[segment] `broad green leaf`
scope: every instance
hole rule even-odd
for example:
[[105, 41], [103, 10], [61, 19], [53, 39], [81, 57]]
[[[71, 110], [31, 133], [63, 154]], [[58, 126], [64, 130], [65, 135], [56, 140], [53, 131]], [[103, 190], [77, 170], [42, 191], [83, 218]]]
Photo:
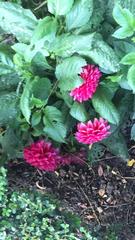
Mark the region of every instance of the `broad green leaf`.
[[79, 53], [81, 51], [86, 51], [90, 49], [91, 49], [94, 38], [95, 33], [91, 33], [93, 34], [80, 35], [76, 35], [62, 34], [62, 35], [57, 37], [55, 41], [49, 46], [49, 51], [53, 53], [57, 56], [64, 57], [69, 57], [75, 53]]
[[15, 73], [10, 73], [12, 74], [7, 74], [0, 76], [0, 91], [3, 90], [8, 90], [12, 91], [10, 90], [15, 90], [17, 86], [21, 80], [17, 74]]
[[95, 39], [95, 41], [93, 40], [92, 44], [91, 49], [85, 51], [85, 49], [83, 50], [78, 51], [79, 54], [83, 56], [89, 57], [90, 58], [97, 64], [101, 67], [103, 72], [107, 73], [111, 73], [118, 72], [120, 69], [119, 63], [119, 59], [118, 59], [116, 54], [112, 48], [105, 42], [101, 39], [100, 40], [100, 35], [95, 35], [94, 39]]
[[82, 70], [82, 67], [86, 65], [86, 61], [82, 58], [78, 56], [74, 56], [63, 60], [63, 62], [58, 65], [57, 64], [56, 71], [56, 76], [59, 81], [59, 85], [62, 91], [65, 91], [70, 90], [76, 87], [77, 87], [82, 84], [82, 80], [79, 76], [79, 72], [80, 74]]
[[122, 158], [124, 160], [128, 160], [129, 158], [129, 156], [127, 146], [125, 140], [125, 139], [121, 133], [119, 132], [114, 132], [114, 133], [109, 136], [111, 137], [109, 137], [102, 142], [107, 146], [107, 147], [110, 152], [115, 155]]
[[119, 39], [123, 39], [129, 37], [131, 37], [133, 35], [134, 31], [131, 29], [127, 27], [122, 27], [120, 28], [114, 32], [112, 36]]
[[70, 109], [73, 103], [73, 100], [71, 96], [70, 96], [68, 91], [61, 91], [61, 94], [64, 101], [66, 105], [67, 105]]
[[71, 9], [74, 2], [74, 0], [67, 0], [69, 1], [65, 0], [47, 0], [48, 7], [48, 11], [53, 14], [56, 15], [66, 15], [70, 10]]
[[22, 8], [21, 6], [13, 3], [5, 2], [0, 2], [0, 26], [5, 32], [9, 34], [10, 33], [14, 35], [20, 42], [30, 42], [33, 32], [37, 24], [37, 20], [33, 13], [30, 10]]
[[2, 142], [2, 150], [11, 160], [11, 158], [15, 158], [19, 149], [20, 142], [13, 129], [12, 128], [8, 128], [6, 131], [6, 132], [3, 137]]
[[51, 83], [49, 79], [47, 78], [43, 78], [35, 77], [35, 78], [32, 85], [32, 93], [34, 97], [40, 99], [40, 100], [44, 100], [47, 99], [50, 93], [51, 89]]
[[133, 15], [128, 9], [124, 9], [118, 4], [116, 4], [113, 10], [113, 16], [115, 20], [120, 26], [124, 27], [128, 27], [132, 29], [134, 29], [135, 27], [135, 19]]
[[35, 42], [43, 38], [44, 38], [44, 41], [53, 41], [55, 37], [57, 29], [58, 24], [56, 19], [52, 17], [48, 16], [44, 18], [39, 20], [38, 23], [37, 27], [36, 27], [34, 32], [33, 35], [31, 42], [31, 43], [35, 44]]
[[74, 103], [71, 108], [70, 111], [71, 116], [75, 118], [76, 119], [81, 122], [85, 122], [88, 118], [88, 115], [84, 106], [84, 105], [77, 102], [74, 102]]
[[134, 124], [131, 129], [131, 139], [135, 141], [135, 124]]
[[66, 25], [68, 30], [70, 30], [76, 28], [81, 27], [86, 24], [89, 20], [92, 14], [93, 10], [93, 0], [88, 0], [90, 1], [84, 0], [75, 0], [75, 2], [71, 10], [70, 11], [66, 16]]
[[63, 120], [62, 113], [55, 107], [51, 106], [47, 106], [44, 110], [44, 115], [43, 120], [45, 127], [44, 126], [44, 131], [48, 136], [49, 137], [58, 142], [65, 142], [66, 132], [67, 131], [65, 126], [63, 122]]
[[107, 0], [107, 3], [109, 3], [105, 5], [107, 5], [106, 13], [107, 15], [107, 20], [113, 22], [112, 15], [113, 10], [116, 3], [120, 5], [122, 8], [126, 8], [127, 9], [135, 16], [135, 1], [133, 0]]
[[50, 70], [54, 70], [53, 69], [49, 64], [47, 60], [43, 55], [42, 53], [37, 53], [32, 60], [32, 65], [33, 73], [34, 71], [35, 75], [44, 76], [44, 71], [48, 69]]
[[27, 81], [22, 94], [21, 96], [20, 103], [20, 108], [22, 112], [22, 113], [24, 116], [27, 122], [30, 123], [31, 110], [30, 107], [30, 101], [32, 86], [33, 82], [30, 80]]
[[7, 74], [12, 73], [15, 71], [15, 67], [13, 61], [13, 53], [12, 49], [8, 46], [4, 44], [0, 44], [0, 76]]
[[128, 54], [122, 58], [121, 63], [125, 65], [130, 65], [135, 64], [135, 52], [132, 52]]
[[133, 104], [133, 94], [131, 94], [131, 91], [127, 91], [127, 89], [125, 93], [125, 90], [122, 96], [121, 95], [117, 93], [118, 95], [116, 99], [115, 100], [115, 101], [117, 105], [117, 109], [119, 113], [120, 117], [119, 127], [121, 124], [122, 126], [124, 122], [129, 119], [131, 112], [132, 114]]
[[120, 118], [119, 114], [115, 106], [111, 100], [110, 99], [107, 93], [106, 94], [106, 89], [103, 87], [99, 87], [94, 95], [92, 99], [92, 103], [95, 109], [95, 111], [99, 113], [101, 117], [102, 117], [109, 121], [110, 123], [118, 125]]
[[1, 92], [0, 97], [0, 126], [3, 126], [9, 123], [15, 118], [16, 118], [17, 112], [18, 111], [17, 104], [17, 97], [15, 93], [16, 92]]
[[119, 87], [119, 84], [117, 82], [113, 82], [108, 80], [105, 80], [101, 82], [102, 87], [103, 86], [105, 92], [106, 90], [106, 94], [108, 95], [108, 98], [112, 99], [114, 96]]
[[[100, 23], [104, 21], [105, 5], [105, 1], [101, 0], [93, 0], [93, 10], [92, 15], [89, 20], [86, 24], [79, 28], [74, 31], [77, 34], [88, 33], [92, 32], [97, 31], [98, 26], [99, 28]], [[90, 4], [91, 2], [91, 0], [89, 2]], [[86, 2], [88, 3], [88, 1]], [[84, 22], [84, 19], [83, 20]]]
[[121, 80], [121, 79], [123, 75], [116, 75], [114, 76], [109, 76], [106, 78], [112, 81], [110, 82], [117, 83]]
[[11, 47], [6, 44], [0, 44], [0, 62], [4, 64], [5, 65], [10, 66], [12, 69], [14, 67], [13, 60], [13, 52], [11, 48]]
[[31, 121], [32, 127], [33, 127], [39, 124], [41, 120], [41, 111], [37, 111], [33, 113], [32, 116]]
[[0, 76], [3, 75], [13, 73], [14, 69], [13, 67], [12, 69], [12, 67], [2, 63], [0, 63]]
[[17, 43], [12, 46], [12, 47], [16, 52], [16, 53], [20, 54], [23, 58], [24, 56], [25, 61], [29, 63], [33, 60], [32, 59], [37, 55], [35, 54], [41, 53], [45, 56], [49, 56], [49, 52], [44, 48], [44, 39], [42, 39], [38, 41], [34, 44], [35, 45], [31, 44], [29, 45], [21, 43]]
[[127, 79], [128, 79], [128, 83], [131, 88], [133, 91], [134, 94], [135, 92], [135, 64], [132, 66], [131, 66], [128, 72]]
[[30, 99], [30, 104], [31, 108], [37, 107], [35, 108], [41, 108], [45, 105], [45, 101], [43, 101], [39, 99], [32, 96]]

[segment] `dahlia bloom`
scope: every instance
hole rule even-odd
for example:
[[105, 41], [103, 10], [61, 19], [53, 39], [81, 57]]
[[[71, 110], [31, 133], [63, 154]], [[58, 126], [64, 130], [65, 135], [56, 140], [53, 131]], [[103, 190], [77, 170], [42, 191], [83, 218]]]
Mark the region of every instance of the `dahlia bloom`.
[[88, 121], [85, 125], [85, 123], [79, 123], [77, 126], [77, 130], [78, 130], [75, 135], [75, 137], [78, 141], [78, 142], [91, 145], [92, 144], [100, 141], [107, 137], [110, 133], [109, 131], [110, 127], [110, 125], [108, 125], [108, 122], [102, 118], [99, 119], [99, 121], [96, 117], [92, 123], [92, 121]]
[[74, 89], [70, 92], [70, 96], [72, 96], [74, 100], [75, 100], [81, 103], [82, 102], [92, 98], [93, 94], [94, 94], [99, 83], [99, 80], [102, 75], [99, 69], [99, 68], [94, 65], [90, 65], [90, 64], [85, 66], [81, 69], [83, 70], [80, 75], [80, 76], [83, 80], [83, 84], [80, 86]]
[[40, 141], [33, 143], [29, 146], [24, 149], [24, 158], [26, 161], [26, 162], [35, 167], [41, 170], [51, 171], [55, 171], [59, 165], [61, 161], [61, 157], [59, 154], [59, 153], [58, 149], [55, 149], [50, 142], [45, 142], [44, 140], [40, 140]]

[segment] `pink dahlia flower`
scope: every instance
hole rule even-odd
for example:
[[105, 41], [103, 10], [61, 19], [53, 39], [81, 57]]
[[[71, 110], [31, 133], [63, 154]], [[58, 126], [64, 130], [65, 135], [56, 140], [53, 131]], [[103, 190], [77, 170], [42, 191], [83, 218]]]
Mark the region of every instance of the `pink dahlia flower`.
[[61, 157], [60, 157], [58, 149], [53, 148], [51, 143], [47, 142], [43, 141], [45, 140], [40, 140], [40, 141], [33, 143], [28, 147], [27, 146], [24, 150], [24, 158], [26, 161], [26, 162], [35, 167], [42, 170], [51, 171], [55, 171], [59, 165], [61, 161]]
[[79, 102], [87, 101], [87, 100], [92, 98], [93, 94], [94, 94], [99, 83], [100, 78], [102, 75], [99, 69], [99, 68], [94, 65], [89, 65], [91, 64], [87, 65], [82, 68], [83, 70], [80, 75], [80, 76], [83, 80], [83, 84], [80, 86], [74, 89], [70, 92], [70, 96], [72, 96], [74, 100], [78, 101]]
[[110, 127], [110, 125], [108, 125], [108, 122], [102, 118], [99, 119], [99, 120], [95, 118], [93, 122], [92, 121], [88, 121], [86, 124], [82, 123], [79, 123], [77, 126], [77, 130], [78, 130], [75, 135], [75, 136], [78, 141], [78, 142], [91, 145], [92, 144], [96, 142], [98, 142], [102, 140], [107, 137], [110, 133], [109, 131]]

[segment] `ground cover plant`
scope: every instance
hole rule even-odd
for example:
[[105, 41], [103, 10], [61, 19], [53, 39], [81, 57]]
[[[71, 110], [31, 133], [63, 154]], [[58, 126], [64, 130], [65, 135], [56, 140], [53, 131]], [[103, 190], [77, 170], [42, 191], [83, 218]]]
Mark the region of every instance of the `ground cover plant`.
[[0, 240], [20, 239], [27, 240], [27, 239], [36, 240], [42, 239], [49, 240], [53, 239], [58, 240], [76, 240], [80, 239], [85, 240], [96, 240], [96, 238], [92, 237], [86, 228], [81, 226], [80, 219], [72, 214], [67, 212], [59, 211], [60, 207], [57, 201], [50, 196], [41, 193], [35, 192], [31, 193], [27, 191], [25, 192], [13, 191], [8, 191], [6, 172], [5, 168], [1, 168], [0, 171], [0, 224]]
[[[108, 197], [103, 195], [112, 194], [108, 204], [127, 206], [127, 222], [129, 223], [129, 213], [134, 201], [133, 186], [124, 183], [122, 179], [134, 180], [134, 153], [135, 127], [134, 123], [135, 115], [135, 40], [134, 36], [135, 28], [135, 5], [134, 0], [67, 0], [28, 1], [22, 0], [13, 1], [0, 1], [0, 157], [0, 164], [6, 163], [10, 160], [9, 166], [20, 164], [34, 167], [32, 174], [38, 178], [42, 176], [45, 185], [44, 175], [52, 189], [57, 194], [63, 185], [66, 190], [66, 183], [72, 186], [72, 175], [76, 174], [77, 180], [73, 181], [78, 192], [78, 187], [83, 193], [83, 187], [80, 182], [85, 174], [89, 176], [92, 182], [88, 179], [86, 191], [93, 196], [95, 209], [101, 211], [102, 205], [106, 207]], [[91, 170], [91, 165], [104, 159], [118, 159], [113, 164], [106, 162], [97, 167], [98, 176]], [[99, 226], [100, 221], [97, 216], [97, 212], [92, 210], [94, 217]], [[105, 194], [108, 188], [108, 180], [113, 187], [110, 193]], [[126, 194], [130, 194], [130, 204], [127, 197], [121, 200], [120, 195]], [[91, 176], [97, 176], [98, 182]], [[97, 200], [97, 194], [102, 198]], [[93, 189], [91, 183], [95, 184]], [[121, 186], [125, 187], [123, 192]], [[69, 183], [67, 178], [71, 179]], [[133, 213], [131, 217], [133, 222]], [[91, 188], [89, 192], [89, 184]], [[100, 184], [102, 193], [100, 191]]]

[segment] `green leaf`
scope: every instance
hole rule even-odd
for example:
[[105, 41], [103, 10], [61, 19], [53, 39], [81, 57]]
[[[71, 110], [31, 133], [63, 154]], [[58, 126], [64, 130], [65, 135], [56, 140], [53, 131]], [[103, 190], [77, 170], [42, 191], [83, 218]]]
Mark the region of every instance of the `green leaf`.
[[122, 96], [119, 94], [118, 93], [120, 92], [117, 93], [118, 95], [115, 101], [117, 105], [117, 109], [119, 113], [120, 117], [119, 127], [121, 124], [122, 126], [125, 121], [129, 119], [131, 112], [132, 114], [133, 104], [133, 94], [131, 94], [131, 91], [127, 91], [127, 89], [125, 93], [125, 90]]
[[105, 152], [105, 146], [103, 146], [103, 145], [99, 143], [95, 143], [95, 145], [94, 143], [92, 147], [89, 151], [88, 156], [88, 160], [93, 163], [94, 162], [99, 161], [101, 157], [102, 158], [104, 156]]
[[123, 39], [129, 37], [131, 37], [133, 35], [134, 31], [131, 29], [127, 27], [122, 27], [120, 28], [114, 32], [112, 36], [119, 39]]
[[[88, 33], [92, 32], [97, 31], [98, 26], [99, 28], [100, 23], [104, 21], [105, 5], [106, 7], [105, 2], [106, 1], [101, 0], [97, 0], [95, 1], [93, 0], [93, 4], [92, 3], [93, 7], [92, 5], [93, 10], [92, 15], [87, 23], [88, 24], [86, 24], [79, 28], [75, 30], [75, 33], [78, 34], [84, 33]], [[89, 1], [91, 4], [91, 0]], [[87, 2], [88, 4], [88, 1]], [[83, 20], [84, 22], [84, 19]]]
[[12, 46], [13, 49], [23, 57], [24, 57], [25, 61], [29, 63], [33, 60], [32, 59], [37, 55], [35, 54], [41, 53], [45, 56], [49, 56], [49, 55], [48, 51], [44, 48], [44, 39], [40, 39], [42, 40], [36, 42], [34, 45], [32, 44], [29, 45], [21, 43], [17, 43]]
[[32, 116], [31, 121], [32, 127], [33, 127], [39, 124], [41, 120], [41, 111], [37, 111], [33, 113]]
[[19, 77], [16, 73], [13, 73], [9, 74], [5, 74], [1, 76], [0, 77], [0, 91], [3, 90], [1, 91], [6, 90], [11, 90], [9, 91], [14, 90], [15, 90], [20, 81], [21, 81]]
[[17, 97], [15, 93], [16, 92], [1, 92], [0, 97], [0, 126], [3, 126], [9, 123], [16, 118], [17, 113], [18, 109], [17, 104]]
[[31, 42], [31, 43], [35, 44], [35, 42], [43, 38], [44, 38], [45, 41], [53, 41], [55, 37], [58, 25], [57, 20], [55, 18], [48, 16], [44, 18], [39, 20], [38, 23], [37, 27], [35, 28]]
[[47, 60], [43, 55], [42, 53], [37, 53], [32, 60], [32, 68], [35, 74], [35, 75], [39, 75], [40, 77], [40, 75], [44, 76], [44, 71], [48, 69], [50, 70], [54, 70], [53, 69], [49, 64]]
[[120, 26], [124, 27], [128, 27], [134, 29], [135, 27], [135, 19], [133, 15], [128, 9], [124, 9], [118, 4], [116, 4], [113, 10], [113, 16], [115, 20]]
[[128, 160], [129, 158], [129, 156], [127, 146], [125, 140], [125, 139], [121, 133], [120, 132], [116, 132], [116, 130], [114, 133], [109, 136], [111, 137], [109, 137], [105, 140], [103, 142], [107, 147], [110, 152], [115, 155], [120, 157], [124, 160]]
[[13, 61], [13, 54], [12, 50], [9, 46], [2, 44], [0, 44], [0, 76], [7, 74], [9, 74], [15, 72], [15, 67]]
[[101, 117], [102, 117], [108, 120], [110, 123], [118, 125], [117, 124], [119, 123], [120, 117], [118, 112], [116, 108], [110, 99], [108, 95], [108, 93], [106, 93], [106, 88], [102, 87], [99, 87], [94, 95], [92, 99], [92, 103], [95, 109], [95, 111], [99, 113]]
[[76, 87], [77, 87], [82, 84], [82, 80], [79, 76], [79, 72], [80, 74], [82, 70], [82, 67], [86, 65], [86, 61], [82, 58], [78, 56], [75, 56], [68, 58], [64, 60], [63, 61], [61, 64], [57, 65], [56, 70], [56, 76], [59, 81], [59, 85], [62, 91], [65, 91], [70, 90]]
[[66, 105], [67, 105], [70, 109], [73, 103], [73, 100], [71, 96], [70, 96], [68, 91], [61, 91], [61, 94], [64, 101]]
[[133, 91], [134, 94], [135, 92], [135, 63], [134, 65], [130, 67], [128, 73], [127, 77], [129, 86], [130, 86]]
[[131, 139], [135, 141], [135, 125], [134, 123], [131, 129]]
[[122, 58], [121, 63], [125, 65], [130, 65], [135, 64], [135, 52], [132, 52], [128, 54]]
[[35, 78], [32, 85], [32, 93], [34, 97], [39, 99], [42, 100], [46, 100], [48, 97], [50, 93], [51, 89], [51, 83], [49, 79], [47, 78], [43, 78], [35, 77]]
[[0, 63], [0, 76], [3, 75], [4, 75], [8, 74], [13, 73], [14, 69], [12, 67], [2, 63]]
[[79, 54], [83, 56], [89, 57], [90, 58], [97, 64], [101, 67], [103, 72], [108, 73], [112, 73], [117, 72], [120, 70], [119, 59], [118, 59], [116, 54], [112, 48], [105, 42], [102, 40], [100, 35], [96, 35], [94, 36], [92, 44], [91, 49], [85, 51], [85, 49], [83, 50], [78, 51]]
[[32, 86], [33, 82], [30, 80], [27, 81], [22, 94], [21, 96], [20, 103], [20, 108], [22, 112], [22, 113], [24, 116], [27, 122], [30, 123], [29, 119], [30, 121], [31, 112], [30, 105], [30, 101]]
[[71, 30], [75, 28], [81, 27], [86, 24], [89, 20], [92, 14], [93, 10], [93, 0], [88, 0], [90, 1], [84, 0], [76, 0], [74, 4], [72, 9], [70, 11], [66, 16], [66, 25], [68, 30]]
[[53, 14], [56, 15], [66, 15], [70, 10], [74, 2], [74, 0], [67, 0], [69, 1], [65, 0], [47, 0], [48, 7], [48, 11]]
[[74, 102], [74, 103], [71, 108], [70, 112], [71, 116], [78, 120], [78, 121], [83, 122], [84, 122], [88, 119], [88, 115], [84, 106], [84, 105], [77, 102]]
[[64, 126], [62, 114], [56, 107], [51, 106], [47, 106], [44, 111], [44, 115], [43, 120], [45, 126], [44, 131], [49, 137], [58, 142], [65, 142], [66, 132], [67, 131], [65, 126]]
[[123, 75], [117, 75], [113, 76], [108, 76], [107, 79], [111, 80], [112, 83], [118, 83], [121, 79]]
[[34, 107], [38, 108], [42, 108], [45, 104], [45, 102], [39, 99], [32, 96], [30, 100], [30, 102], [31, 108], [35, 108]]
[[15, 4], [7, 2], [0, 2], [0, 26], [7, 34], [11, 33], [16, 36], [17, 40], [21, 42], [30, 42], [33, 32], [37, 24], [37, 20], [36, 18], [30, 10], [22, 8], [20, 5]]
[[119, 87], [119, 84], [117, 82], [113, 82], [108, 80], [103, 80], [105, 81], [102, 81], [101, 85], [103, 86], [104, 90], [105, 92], [106, 90], [106, 94], [107, 94], [109, 99], [112, 99], [114, 96]]
[[62, 34], [62, 35], [57, 37], [55, 41], [49, 46], [49, 51], [53, 53], [57, 56], [63, 57], [69, 57], [75, 53], [79, 53], [81, 51], [86, 51], [90, 49], [91, 49], [94, 38], [95, 33], [91, 33], [93, 34], [80, 35], [76, 35]]
[[6, 154], [7, 154], [10, 159], [13, 158], [15, 158], [18, 152], [20, 142], [13, 129], [12, 128], [8, 128], [6, 131], [5, 135], [3, 136], [2, 143], [2, 151]]

